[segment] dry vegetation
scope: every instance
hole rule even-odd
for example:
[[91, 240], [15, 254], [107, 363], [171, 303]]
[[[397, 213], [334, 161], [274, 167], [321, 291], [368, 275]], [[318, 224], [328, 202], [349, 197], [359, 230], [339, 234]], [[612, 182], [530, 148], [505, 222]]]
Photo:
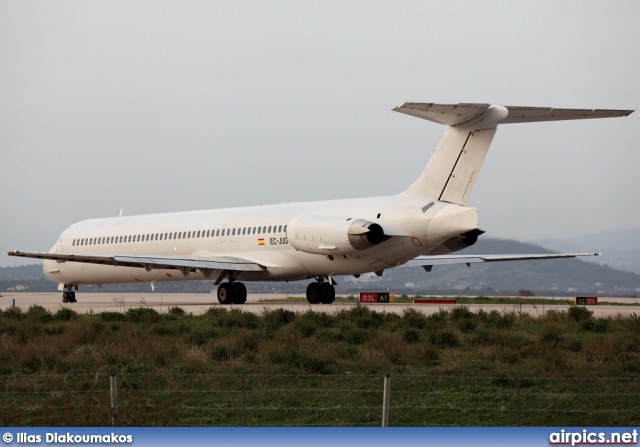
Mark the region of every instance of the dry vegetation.
[[65, 307], [53, 315], [38, 305], [23, 311], [15, 307], [0, 313], [0, 425], [106, 425], [110, 422], [108, 374], [118, 374], [120, 386], [120, 425], [379, 425], [383, 373], [392, 375], [391, 425], [635, 425], [640, 418], [640, 317], [595, 319], [585, 307], [572, 307], [567, 311], [549, 310], [541, 318], [519, 313], [473, 312], [463, 305], [428, 316], [410, 309], [402, 315], [379, 313], [362, 306], [329, 315], [321, 312], [296, 313], [280, 309], [258, 315], [215, 306], [202, 316], [193, 316], [176, 307], [161, 315], [151, 308], [132, 308], [125, 313], [109, 312], [81, 316]]

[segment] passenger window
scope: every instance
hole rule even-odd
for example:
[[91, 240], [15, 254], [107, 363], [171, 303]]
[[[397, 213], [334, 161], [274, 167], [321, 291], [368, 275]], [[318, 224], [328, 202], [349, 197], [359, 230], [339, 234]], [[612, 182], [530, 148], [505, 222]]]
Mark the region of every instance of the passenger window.
[[210, 230], [207, 230], [206, 233], [206, 234], [207, 239], [210, 235]]
[[270, 225], [268, 228], [268, 233], [271, 233], [272, 229], [272, 228]]
[[282, 225], [278, 226], [278, 232], [281, 232], [282, 230]]
[[287, 224], [286, 226], [285, 224], [283, 229], [286, 234], [287, 228]]
[[232, 234], [233, 235], [235, 235], [236, 231], [235, 227], [234, 229], [233, 227]]

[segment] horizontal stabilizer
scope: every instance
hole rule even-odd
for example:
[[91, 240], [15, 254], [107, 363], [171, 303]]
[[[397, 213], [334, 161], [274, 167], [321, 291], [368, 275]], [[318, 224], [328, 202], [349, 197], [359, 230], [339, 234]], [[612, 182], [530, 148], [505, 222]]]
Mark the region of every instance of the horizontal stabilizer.
[[[395, 111], [445, 125], [466, 127], [473, 122], [479, 121], [487, 111], [493, 107], [499, 107], [507, 110], [508, 114], [500, 120], [492, 121], [491, 125], [500, 124], [534, 122], [564, 120], [615, 117], [629, 116], [634, 110], [584, 109], [571, 109], [540, 107], [506, 106], [493, 106], [489, 104], [443, 104], [407, 102], [401, 106], [394, 108]], [[482, 126], [473, 128], [484, 128]]]

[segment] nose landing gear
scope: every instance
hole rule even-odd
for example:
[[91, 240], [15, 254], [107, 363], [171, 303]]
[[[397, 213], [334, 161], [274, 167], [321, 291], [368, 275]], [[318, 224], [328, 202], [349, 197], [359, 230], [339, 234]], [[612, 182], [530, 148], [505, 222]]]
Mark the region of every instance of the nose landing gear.
[[63, 289], [62, 300], [63, 303], [73, 303], [77, 302], [75, 295], [74, 289], [77, 290], [77, 286], [66, 284], [65, 284]]

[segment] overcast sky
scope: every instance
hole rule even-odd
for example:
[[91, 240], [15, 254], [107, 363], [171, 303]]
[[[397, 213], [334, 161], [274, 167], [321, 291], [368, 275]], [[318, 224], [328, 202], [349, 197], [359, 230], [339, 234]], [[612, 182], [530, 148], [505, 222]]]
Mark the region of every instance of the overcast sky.
[[[441, 126], [389, 110], [407, 101], [454, 103], [475, 102], [510, 105], [634, 109], [640, 106], [640, 1], [618, 1], [328, 1], [12, 1], [0, 0], [0, 267], [29, 262], [4, 255], [8, 250], [48, 251], [62, 230], [74, 222], [95, 217], [137, 214], [299, 201], [375, 196], [399, 193], [417, 178], [444, 131]], [[480, 225], [489, 236], [515, 239], [554, 238], [640, 226], [640, 111], [627, 118], [500, 126], [468, 204], [480, 209]]]

